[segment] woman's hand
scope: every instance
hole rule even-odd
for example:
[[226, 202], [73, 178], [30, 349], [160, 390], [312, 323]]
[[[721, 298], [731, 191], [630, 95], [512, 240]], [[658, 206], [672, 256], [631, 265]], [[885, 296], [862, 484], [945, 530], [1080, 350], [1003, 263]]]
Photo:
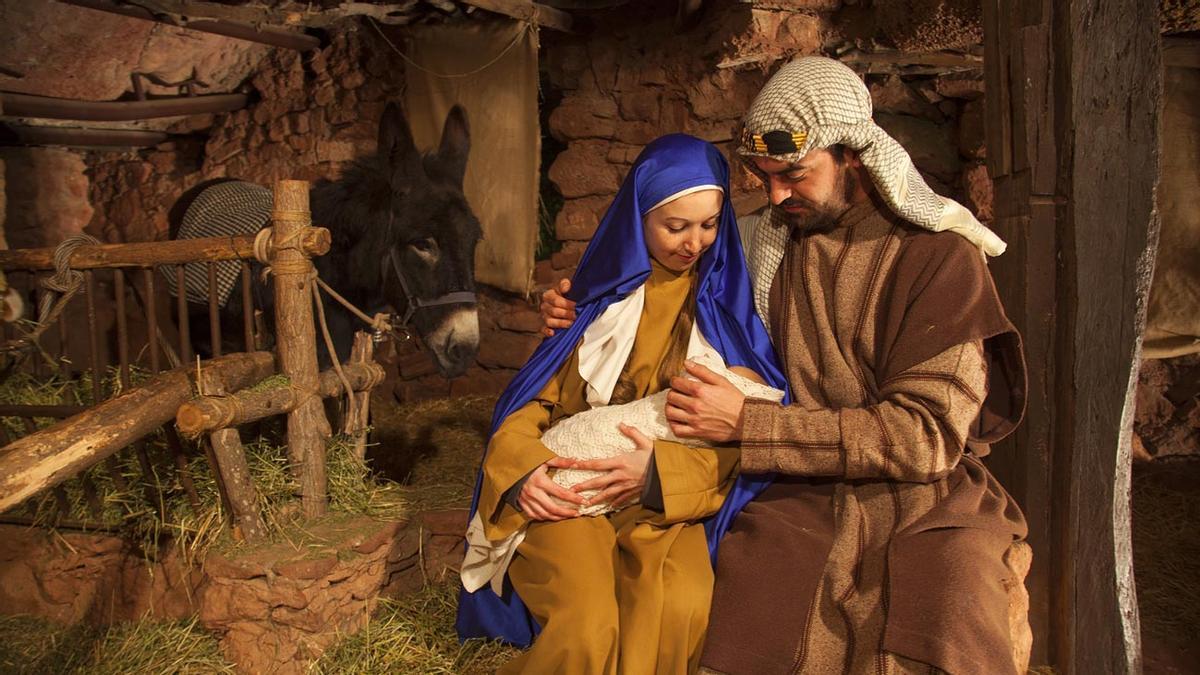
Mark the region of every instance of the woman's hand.
[[[576, 463], [572, 460], [560, 457], [556, 457], [539, 466], [532, 472], [522, 487], [517, 500], [524, 514], [533, 521], [558, 521], [578, 516], [578, 507], [588, 503], [582, 496], [555, 483], [547, 472], [551, 468], [574, 468]], [[575, 505], [572, 507], [564, 506], [562, 502]]]
[[635, 443], [636, 450], [607, 459], [577, 460], [572, 468], [605, 472], [600, 476], [573, 486], [573, 491], [580, 492], [597, 489], [601, 491], [587, 501], [592, 504], [601, 504], [606, 503], [616, 508], [640, 497], [645, 484], [648, 465], [653, 449], [653, 441], [633, 427], [621, 423], [618, 429]]
[[572, 325], [576, 317], [574, 308], [576, 303], [565, 298], [565, 294], [570, 290], [571, 284], [569, 279], [564, 278], [559, 281], [557, 288], [551, 288], [543, 293], [540, 308], [540, 313], [543, 321], [542, 334], [548, 337], [553, 335], [555, 329], [566, 329]]

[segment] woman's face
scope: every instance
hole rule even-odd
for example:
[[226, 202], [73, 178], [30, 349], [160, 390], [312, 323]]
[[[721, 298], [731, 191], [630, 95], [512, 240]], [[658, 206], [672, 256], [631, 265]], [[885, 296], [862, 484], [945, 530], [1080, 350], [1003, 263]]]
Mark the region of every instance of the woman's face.
[[644, 218], [645, 238], [650, 255], [666, 268], [676, 272], [684, 272], [697, 262], [703, 252], [715, 242], [724, 195], [720, 190], [711, 189], [690, 193], [652, 210]]

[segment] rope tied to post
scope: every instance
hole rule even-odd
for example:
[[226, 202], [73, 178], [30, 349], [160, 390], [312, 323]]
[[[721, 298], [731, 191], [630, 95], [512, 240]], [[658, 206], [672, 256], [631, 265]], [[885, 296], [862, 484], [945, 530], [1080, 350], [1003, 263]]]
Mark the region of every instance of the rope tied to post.
[[97, 245], [101, 243], [97, 238], [81, 232], [63, 240], [55, 250], [53, 258], [55, 274], [40, 281], [43, 291], [40, 295], [38, 306], [38, 317], [34, 323], [33, 329], [21, 336], [8, 341], [0, 346], [0, 352], [25, 351], [36, 345], [42, 334], [59, 319], [70, 300], [83, 288], [85, 279], [83, 273], [70, 267], [70, 260], [80, 246]]
[[[307, 211], [275, 210], [272, 215], [274, 221], [285, 220], [303, 225], [278, 243], [274, 239], [274, 229], [270, 227], [263, 228], [256, 234], [253, 247], [255, 258], [264, 266], [263, 277], [276, 276], [304, 276], [304, 283], [312, 282], [312, 295], [322, 336], [334, 370], [343, 387], [347, 400], [348, 434], [360, 431], [355, 422], [359, 418], [353, 388], [340, 363], [327, 323], [321, 291], [323, 290], [337, 300], [353, 314], [372, 327], [375, 332], [391, 331], [391, 325], [387, 314], [378, 314], [372, 319], [322, 281], [310, 258], [304, 254], [300, 242], [304, 229], [311, 226], [311, 219]], [[273, 254], [284, 250], [293, 250], [303, 254], [297, 259], [272, 262]], [[319, 391], [298, 390], [305, 398], [320, 397]], [[348, 427], [355, 424], [354, 430]]]

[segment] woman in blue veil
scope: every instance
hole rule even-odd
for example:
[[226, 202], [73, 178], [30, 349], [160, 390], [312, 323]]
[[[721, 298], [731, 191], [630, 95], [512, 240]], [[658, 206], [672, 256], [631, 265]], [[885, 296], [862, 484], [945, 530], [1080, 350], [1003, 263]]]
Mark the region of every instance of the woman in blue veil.
[[[538, 440], [541, 431], [563, 416], [632, 395], [639, 398], [662, 389], [678, 364], [669, 359], [695, 330], [728, 366], [741, 366], [758, 373], [769, 386], [787, 390], [767, 334], [754, 309], [750, 281], [729, 200], [729, 166], [715, 146], [691, 136], [676, 134], [656, 139], [640, 153], [582, 257], [568, 297], [576, 302], [577, 321], [543, 342], [498, 400], [471, 509], [472, 529], [493, 539], [527, 523], [527, 536], [507, 565], [502, 585], [466, 584], [461, 595], [456, 626], [462, 639], [487, 637], [526, 647], [543, 631], [533, 648], [505, 669], [543, 672], [684, 672], [695, 667], [706, 621], [712, 574], [708, 555], [715, 553], [717, 537], [704, 535], [723, 519], [720, 512], [736, 471], [736, 448], [693, 449], [655, 440], [646, 471], [643, 503], [606, 516], [565, 518], [551, 514], [529, 498], [555, 457]], [[701, 246], [672, 244], [694, 235]]]

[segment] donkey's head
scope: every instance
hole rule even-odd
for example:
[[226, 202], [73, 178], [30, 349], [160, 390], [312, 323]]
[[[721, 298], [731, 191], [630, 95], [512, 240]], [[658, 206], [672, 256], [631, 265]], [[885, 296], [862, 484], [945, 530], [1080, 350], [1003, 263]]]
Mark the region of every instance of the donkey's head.
[[440, 371], [447, 377], [459, 376], [474, 362], [479, 340], [473, 268], [475, 248], [482, 230], [464, 195], [463, 183], [470, 143], [466, 112], [456, 105], [447, 115], [439, 147], [425, 156], [417, 151], [400, 106], [388, 104], [381, 119], [377, 154], [356, 162], [338, 182], [338, 206], [330, 205], [330, 214], [314, 214], [321, 222], [330, 222], [335, 248], [348, 247], [350, 269], [332, 271], [354, 281], [353, 286], [366, 289], [371, 302], [387, 303], [429, 348]]

